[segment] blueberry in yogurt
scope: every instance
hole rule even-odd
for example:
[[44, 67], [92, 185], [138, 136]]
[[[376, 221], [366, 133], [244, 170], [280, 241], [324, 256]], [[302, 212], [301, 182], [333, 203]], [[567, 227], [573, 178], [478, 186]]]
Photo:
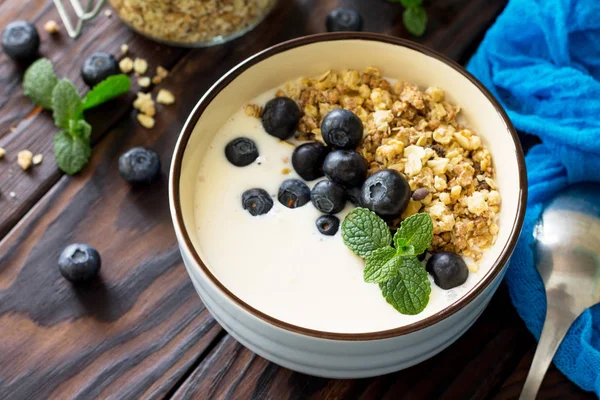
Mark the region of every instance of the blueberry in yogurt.
[[247, 166], [256, 160], [259, 155], [255, 142], [248, 138], [243, 137], [239, 137], [232, 140], [225, 146], [225, 155], [228, 161], [232, 164], [239, 167]]
[[462, 257], [456, 253], [448, 252], [439, 252], [432, 255], [429, 259], [426, 265], [427, 272], [431, 274], [434, 279], [434, 282], [441, 288], [447, 290], [461, 285], [467, 280], [469, 271]]
[[311, 192], [311, 200], [315, 208], [324, 213], [329, 214], [334, 214], [340, 212], [345, 207], [346, 201], [346, 194], [344, 188], [340, 185], [328, 180], [322, 180], [314, 186]]
[[317, 228], [322, 235], [333, 236], [338, 231], [340, 224], [340, 219], [333, 215], [323, 215], [317, 219], [316, 224]]
[[330, 180], [346, 187], [355, 187], [359, 186], [365, 181], [368, 170], [368, 166], [366, 160], [358, 153], [354, 151], [342, 150], [337, 150], [330, 153], [325, 159], [323, 166], [324, 173]]
[[314, 142], [309, 142], [296, 147], [292, 155], [291, 161], [295, 171], [305, 180], [308, 181], [314, 180], [320, 177], [324, 176], [323, 167], [323, 163], [330, 150], [328, 147], [320, 143]]
[[390, 169], [384, 169], [373, 174], [364, 182], [361, 192], [361, 202], [362, 206], [367, 208], [374, 212], [384, 219], [393, 219], [399, 217], [407, 206], [411, 196], [411, 192], [410, 187], [406, 179], [397, 171]]
[[321, 126], [321, 131], [324, 141], [331, 146], [340, 149], [355, 149], [360, 142], [363, 136], [363, 124], [359, 117], [351, 111], [343, 109], [335, 109], [327, 114], [323, 119]]
[[264, 107], [261, 116], [262, 124], [267, 133], [280, 139], [284, 140], [293, 136], [296, 131], [301, 115], [301, 111], [297, 103], [293, 100], [287, 97], [276, 97], [276, 98], [269, 100]]
[[306, 184], [300, 180], [296, 179], [288, 179], [281, 184], [277, 197], [280, 203], [285, 206], [292, 209], [304, 206], [306, 204], [310, 201], [311, 195], [310, 190]]
[[252, 216], [256, 216], [265, 214], [269, 212], [273, 206], [273, 200], [269, 194], [263, 189], [257, 188], [246, 190], [242, 195], [242, 204], [243, 208], [249, 212]]

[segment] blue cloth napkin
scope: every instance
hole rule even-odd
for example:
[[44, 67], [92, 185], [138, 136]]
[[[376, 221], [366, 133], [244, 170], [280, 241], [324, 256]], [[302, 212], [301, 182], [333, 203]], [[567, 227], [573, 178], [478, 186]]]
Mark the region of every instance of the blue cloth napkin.
[[[600, 181], [600, 0], [511, 0], [486, 36], [467, 68], [502, 102], [517, 130], [538, 136], [543, 142], [531, 149], [526, 157], [529, 186], [529, 197], [524, 226], [506, 276], [512, 301], [530, 331], [539, 339], [545, 315], [546, 302], [542, 282], [533, 264], [532, 237], [533, 228], [545, 203], [558, 191], [570, 184], [585, 181]], [[577, 385], [600, 396], [600, 306], [586, 310], [574, 324], [559, 349], [554, 361], [556, 366]]]

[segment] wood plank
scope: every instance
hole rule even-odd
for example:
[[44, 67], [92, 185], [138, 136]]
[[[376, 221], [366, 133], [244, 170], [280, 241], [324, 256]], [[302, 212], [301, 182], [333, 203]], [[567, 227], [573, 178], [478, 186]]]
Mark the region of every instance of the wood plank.
[[[16, 64], [2, 52], [0, 58], [0, 146], [8, 151], [0, 163], [0, 239], [4, 236], [62, 175], [55, 164], [52, 147], [54, 135], [58, 130], [54, 125], [50, 113], [34, 106], [23, 94], [21, 83], [22, 73], [25, 67]], [[0, 27], [17, 18], [34, 21], [42, 38], [41, 54], [53, 60], [57, 76], [67, 77], [75, 83], [81, 94], [88, 90], [80, 76], [80, 65], [91, 54], [101, 50], [119, 56], [121, 43], [128, 43], [131, 49], [131, 56], [147, 59], [151, 68], [150, 74], [158, 64], [170, 69], [188, 50], [162, 46], [133, 33], [115, 17], [108, 18], [102, 13], [88, 25], [80, 38], [74, 41], [64, 33], [56, 37], [51, 37], [41, 28], [48, 19], [60, 20], [52, 2], [32, 2], [32, 7], [19, 12], [20, 7], [10, 7], [11, 2], [7, 1], [0, 9]], [[86, 117], [93, 127], [93, 142], [97, 142], [116, 122], [128, 115], [137, 85], [133, 78], [134, 89], [129, 95], [86, 113]], [[29, 149], [35, 154], [40, 153], [44, 155], [44, 163], [24, 173], [16, 164], [17, 153], [24, 149]], [[17, 195], [15, 199], [8, 197], [12, 191]]]
[[214, 349], [173, 396], [178, 400], [200, 398], [229, 399], [430, 399], [488, 399], [529, 348], [521, 339], [524, 329], [515, 311], [510, 305], [506, 288], [502, 285], [488, 308], [472, 328], [452, 346], [433, 358], [406, 370], [372, 379], [348, 380], [331, 380], [313, 377], [291, 371], [271, 363], [249, 351], [228, 335]]

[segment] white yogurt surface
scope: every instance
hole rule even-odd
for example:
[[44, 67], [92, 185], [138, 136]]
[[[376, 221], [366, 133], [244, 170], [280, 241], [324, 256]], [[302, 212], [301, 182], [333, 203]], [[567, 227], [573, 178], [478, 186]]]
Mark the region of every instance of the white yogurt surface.
[[[422, 313], [412, 316], [401, 314], [385, 301], [377, 284], [364, 283], [363, 278], [364, 261], [355, 255], [344, 245], [340, 232], [331, 237], [319, 234], [314, 221], [322, 214], [309, 203], [297, 209], [289, 209], [279, 203], [276, 196], [280, 185], [285, 179], [299, 178], [291, 165], [293, 146], [269, 135], [265, 132], [259, 119], [247, 116], [241, 108], [222, 128], [216, 135], [203, 158], [198, 175], [195, 196], [195, 215], [198, 236], [205, 263], [222, 284], [248, 304], [268, 315], [294, 325], [322, 331], [348, 333], [363, 333], [397, 328], [421, 320], [446, 308], [473, 287], [486, 272], [470, 273], [467, 280], [462, 286], [446, 291], [436, 286], [431, 278], [432, 288], [429, 304]], [[259, 158], [248, 167], [236, 167], [229, 163], [224, 154], [224, 148], [229, 141], [240, 136], [248, 137], [255, 141], [259, 150]], [[252, 188], [262, 188], [272, 195], [275, 206], [266, 214], [255, 218], [242, 208], [241, 197], [243, 192]], [[252, 100], [251, 103], [263, 105], [274, 96], [275, 89]], [[342, 220], [353, 207], [350, 203], [338, 216]], [[293, 171], [287, 176], [281, 172], [285, 167]], [[311, 189], [319, 179], [307, 183]]]

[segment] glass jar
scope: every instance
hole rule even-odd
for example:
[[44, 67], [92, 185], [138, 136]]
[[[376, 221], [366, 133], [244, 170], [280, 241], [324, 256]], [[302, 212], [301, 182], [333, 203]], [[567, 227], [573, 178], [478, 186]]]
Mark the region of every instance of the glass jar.
[[189, 47], [205, 47], [223, 43], [238, 37], [249, 31], [261, 22], [274, 6], [277, 0], [109, 0], [111, 5], [121, 19], [132, 28], [142, 34], [154, 40], [168, 44]]

